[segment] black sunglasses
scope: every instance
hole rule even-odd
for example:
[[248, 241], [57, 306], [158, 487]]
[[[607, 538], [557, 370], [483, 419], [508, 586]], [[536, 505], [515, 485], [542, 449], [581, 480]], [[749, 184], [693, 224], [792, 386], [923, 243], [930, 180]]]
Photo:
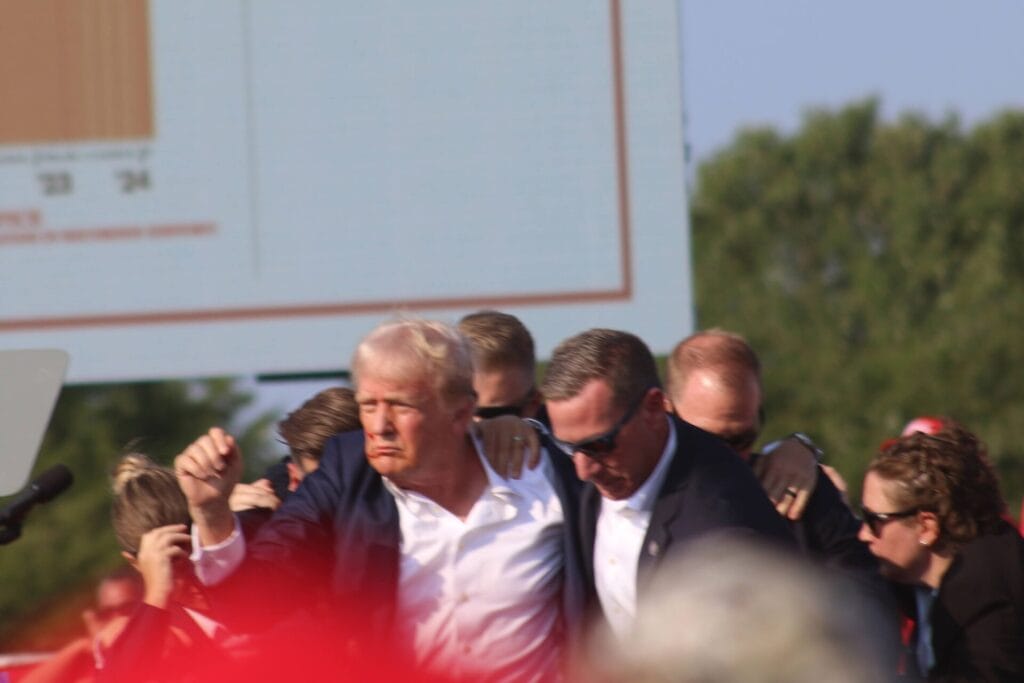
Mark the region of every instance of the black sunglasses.
[[633, 403], [622, 417], [607, 431], [599, 435], [576, 442], [571, 442], [560, 440], [540, 421], [529, 418], [523, 420], [543, 433], [561, 451], [571, 457], [577, 452], [582, 453], [592, 459], [598, 460], [606, 456], [616, 448], [616, 437], [620, 431], [630, 420], [644, 400], [647, 394], [646, 389], [641, 396]]
[[915, 515], [921, 510], [918, 508], [913, 508], [906, 510], [897, 512], [883, 513], [874, 512], [863, 506], [861, 508], [861, 518], [871, 531], [872, 535], [876, 537], [880, 537], [882, 527], [888, 522], [896, 519], [907, 518]]
[[[738, 433], [732, 434], [715, 434], [734, 450], [738, 452], [743, 452], [752, 447], [757, 440], [760, 434], [762, 426], [765, 421], [765, 415], [763, 407], [759, 407], [758, 412], [758, 421], [755, 426]], [[673, 404], [671, 411], [672, 414], [683, 420]]]
[[490, 419], [506, 415], [521, 416], [523, 411], [536, 396], [536, 388], [531, 388], [524, 399], [519, 403], [511, 405], [485, 406], [477, 407], [474, 412], [475, 416], [482, 419]]
[[759, 428], [752, 428], [733, 435], [723, 435], [722, 438], [732, 449], [738, 452], [742, 452], [752, 447], [758, 437], [760, 432]]

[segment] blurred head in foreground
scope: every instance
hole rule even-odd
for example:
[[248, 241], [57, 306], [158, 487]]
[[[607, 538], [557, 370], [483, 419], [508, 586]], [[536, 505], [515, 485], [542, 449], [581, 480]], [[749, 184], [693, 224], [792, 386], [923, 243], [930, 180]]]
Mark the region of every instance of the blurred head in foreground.
[[641, 596], [635, 628], [625, 641], [619, 642], [609, 633], [598, 633], [593, 640], [589, 667], [582, 679], [608, 682], [741, 683], [874, 683], [890, 680], [884, 664], [890, 656], [874, 635], [885, 630], [873, 627], [880, 617], [856, 599], [847, 589], [815, 568], [745, 535], [720, 534], [695, 541], [686, 552], [658, 574], [647, 592]]

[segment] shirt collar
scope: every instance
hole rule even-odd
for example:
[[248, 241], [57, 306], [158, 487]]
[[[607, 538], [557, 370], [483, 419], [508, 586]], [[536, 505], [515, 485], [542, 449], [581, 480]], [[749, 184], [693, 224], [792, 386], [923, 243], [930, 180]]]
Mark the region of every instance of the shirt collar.
[[201, 613], [188, 607], [183, 607], [183, 609], [193, 620], [206, 636], [215, 641], [227, 637], [228, 631], [224, 625]]
[[[475, 435], [470, 434], [475, 452], [480, 461], [487, 479], [487, 490], [501, 500], [508, 501], [512, 498], [521, 496], [519, 492], [510, 484], [509, 480], [503, 478], [493, 470], [483, 452], [482, 444]], [[415, 500], [416, 496], [411, 496], [409, 492], [399, 487], [387, 477], [383, 477], [385, 487], [394, 497], [407, 502]]]
[[481, 463], [488, 482], [487, 489], [496, 496], [503, 500], [507, 500], [511, 497], [517, 497], [520, 495], [510, 481], [500, 476], [492, 468], [487, 458], [484, 454], [482, 442], [472, 432], [470, 436], [477, 455]]
[[613, 501], [605, 500], [602, 504], [609, 504], [614, 509], [630, 508], [635, 511], [644, 512], [652, 510], [657, 496], [667, 475], [668, 469], [675, 453], [677, 440], [675, 428], [667, 414], [665, 418], [668, 423], [668, 439], [655, 467], [649, 476], [633, 495], [623, 501]]

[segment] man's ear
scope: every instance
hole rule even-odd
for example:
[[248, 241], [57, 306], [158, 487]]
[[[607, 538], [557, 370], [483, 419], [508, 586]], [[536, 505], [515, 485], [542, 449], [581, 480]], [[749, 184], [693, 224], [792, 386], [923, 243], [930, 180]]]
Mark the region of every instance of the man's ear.
[[648, 389], [642, 401], [642, 407], [645, 420], [650, 424], [664, 421], [664, 416], [668, 399], [662, 390], [656, 386]]
[[288, 491], [293, 492], [297, 489], [305, 474], [297, 464], [289, 460], [286, 464], [286, 468], [289, 476]]
[[535, 417], [541, 406], [543, 401], [542, 396], [538, 390], [534, 389], [531, 392], [530, 397], [521, 412], [521, 417]]
[[476, 404], [475, 398], [467, 398], [465, 399], [459, 399], [454, 408], [454, 422], [456, 429], [459, 433], [467, 433], [472, 422], [475, 414]]
[[133, 554], [126, 551], [121, 551], [121, 555], [126, 561], [131, 566], [137, 570], [139, 569], [137, 556]]

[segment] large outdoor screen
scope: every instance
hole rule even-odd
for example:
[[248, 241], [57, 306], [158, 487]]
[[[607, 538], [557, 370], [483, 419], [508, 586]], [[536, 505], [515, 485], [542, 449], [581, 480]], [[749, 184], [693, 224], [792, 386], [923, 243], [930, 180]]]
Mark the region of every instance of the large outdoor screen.
[[58, 0], [9, 0], [0, 8], [0, 348], [60, 348], [70, 352], [69, 378], [77, 382], [235, 374], [314, 372], [344, 367], [357, 339], [376, 323], [401, 312], [453, 321], [466, 312], [490, 306], [516, 314], [534, 331], [542, 357], [562, 338], [595, 325], [633, 330], [662, 352], [691, 330], [693, 320], [683, 150], [677, 8], [674, 0], [631, 2], [588, 0], [533, 1], [145, 0], [75, 3]]

